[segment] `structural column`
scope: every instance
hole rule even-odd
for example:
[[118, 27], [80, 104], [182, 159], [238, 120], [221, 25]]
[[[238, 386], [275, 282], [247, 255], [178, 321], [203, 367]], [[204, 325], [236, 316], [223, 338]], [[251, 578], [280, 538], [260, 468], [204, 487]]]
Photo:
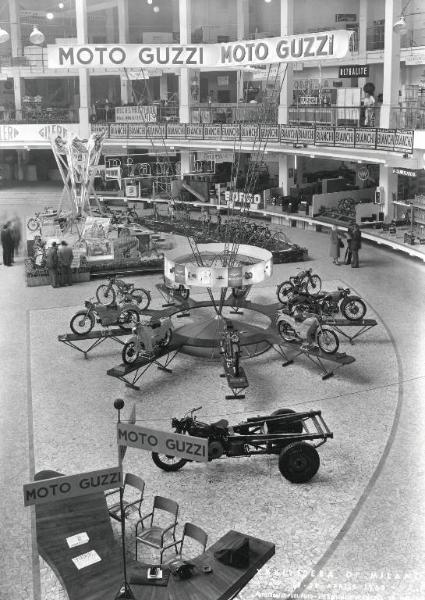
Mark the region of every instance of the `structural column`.
[[401, 0], [385, 0], [385, 19], [384, 42], [384, 65], [383, 88], [383, 103], [381, 108], [380, 127], [389, 128], [395, 126], [395, 117], [394, 113], [391, 109], [398, 106], [400, 82], [400, 34], [393, 31], [393, 25], [398, 19], [401, 13]]
[[[90, 77], [87, 69], [79, 69], [79, 83], [80, 105], [79, 114], [80, 128], [80, 132], [83, 137], [88, 137], [90, 133], [89, 124], [90, 94]], [[88, 43], [87, 24], [87, 4], [86, 0], [75, 0], [76, 12], [76, 23], [78, 44], [83, 45]]]
[[190, 156], [190, 151], [185, 150], [181, 150], [180, 152], [181, 162], [181, 167], [180, 176], [182, 180], [184, 176], [185, 175], [191, 172], [191, 168], [190, 167], [191, 163]]
[[[281, 88], [279, 109], [278, 118], [278, 122], [284, 124], [288, 123], [289, 117], [289, 108], [292, 103], [293, 81], [293, 67], [291, 63], [287, 63], [287, 65], [283, 65], [279, 68], [283, 78], [283, 75], [286, 67], [286, 73]], [[281, 0], [281, 36], [293, 35], [294, 2], [294, 0]]]
[[14, 88], [14, 99], [16, 115], [17, 120], [22, 118], [22, 97], [24, 94], [24, 80], [19, 77], [21, 76], [13, 76]]
[[384, 217], [388, 220], [392, 220], [394, 216], [393, 200], [397, 198], [398, 182], [398, 176], [392, 172], [392, 167], [380, 165], [379, 178], [379, 186], [384, 189], [381, 195], [381, 201], [382, 205], [381, 209], [384, 213]]
[[[120, 44], [124, 44], [129, 43], [129, 31], [128, 8], [128, 0], [120, 0], [117, 5], [118, 17], [118, 40]], [[120, 77], [121, 83], [121, 100], [122, 104], [128, 104], [132, 99], [132, 83], [128, 79], [124, 71]]]
[[285, 196], [289, 195], [290, 191], [290, 188], [294, 186], [294, 156], [285, 154], [279, 154], [278, 158], [279, 172], [279, 187], [282, 188], [282, 194]]
[[[236, 6], [237, 13], [236, 17], [237, 33], [237, 40], [244, 40], [249, 27], [249, 5], [248, 0], [237, 0], [237, 8]], [[237, 101], [243, 97], [244, 73], [240, 69], [237, 73]]]
[[[180, 122], [185, 123], [190, 123], [190, 69], [185, 68], [181, 68], [180, 72], [179, 89], [179, 112]], [[180, 44], [189, 44], [191, 41], [191, 0], [179, 0], [179, 22]]]
[[17, 0], [9, 0], [8, 4], [9, 12], [10, 26], [11, 40], [11, 44], [12, 56], [15, 57], [22, 56], [23, 52], [22, 45], [21, 33], [20, 14], [19, 6]]
[[[360, 0], [359, 13], [359, 30], [358, 43], [359, 63], [364, 64], [366, 63], [367, 41], [367, 34], [368, 12], [368, 0]], [[358, 87], [363, 88], [367, 81], [367, 78], [358, 78]]]

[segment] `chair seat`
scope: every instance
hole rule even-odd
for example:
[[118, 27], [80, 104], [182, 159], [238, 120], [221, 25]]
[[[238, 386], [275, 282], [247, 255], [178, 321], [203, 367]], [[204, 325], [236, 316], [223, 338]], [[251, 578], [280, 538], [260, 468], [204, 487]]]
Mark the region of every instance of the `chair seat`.
[[150, 528], [143, 531], [137, 535], [137, 539], [149, 545], [159, 548], [161, 548], [161, 537], [164, 530], [160, 527], [156, 527], [154, 526]]

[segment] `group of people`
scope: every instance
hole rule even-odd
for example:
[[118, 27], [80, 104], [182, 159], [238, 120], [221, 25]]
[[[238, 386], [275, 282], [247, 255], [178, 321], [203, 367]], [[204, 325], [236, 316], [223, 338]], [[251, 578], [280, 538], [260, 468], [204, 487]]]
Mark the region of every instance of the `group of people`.
[[359, 251], [361, 247], [361, 232], [357, 223], [352, 223], [345, 234], [339, 231], [336, 225], [333, 225], [330, 236], [330, 255], [333, 260], [333, 263], [337, 265], [341, 264], [339, 260], [340, 259], [341, 249], [344, 248], [344, 244], [343, 239], [346, 239], [347, 246], [344, 258], [344, 264], [349, 265], [353, 268], [359, 268]]
[[17, 217], [12, 220], [5, 223], [1, 230], [1, 241], [3, 253], [3, 264], [6, 266], [13, 266], [15, 256], [18, 252], [21, 241], [21, 226], [20, 219]]
[[49, 272], [51, 286], [55, 288], [63, 286], [72, 286], [72, 271], [71, 266], [73, 259], [73, 253], [72, 248], [68, 245], [66, 241], [62, 241], [59, 245], [54, 241], [47, 251], [46, 256], [46, 265]]

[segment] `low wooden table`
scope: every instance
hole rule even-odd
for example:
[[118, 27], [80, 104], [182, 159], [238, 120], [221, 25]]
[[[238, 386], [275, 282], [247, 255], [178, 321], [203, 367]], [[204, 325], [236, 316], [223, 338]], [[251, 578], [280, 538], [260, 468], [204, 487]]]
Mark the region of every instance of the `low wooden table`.
[[[231, 529], [201, 555], [189, 562], [196, 565], [191, 578], [183, 581], [171, 575], [170, 576], [167, 587], [131, 584], [130, 586], [136, 600], [229, 600], [242, 590], [251, 579], [255, 576], [257, 572], [275, 553], [275, 546], [271, 543], [252, 536], [246, 535]], [[215, 551], [226, 547], [237, 539], [249, 538], [250, 547], [250, 565], [245, 568], [237, 568], [226, 565], [217, 560], [214, 556]], [[214, 570], [209, 574], [204, 574], [201, 568], [205, 565], [209, 565]]]

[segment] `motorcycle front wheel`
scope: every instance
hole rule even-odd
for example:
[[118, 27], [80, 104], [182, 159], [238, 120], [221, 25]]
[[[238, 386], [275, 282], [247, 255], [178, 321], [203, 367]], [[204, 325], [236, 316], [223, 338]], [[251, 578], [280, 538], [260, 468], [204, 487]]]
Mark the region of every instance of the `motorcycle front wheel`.
[[140, 317], [138, 312], [134, 309], [126, 309], [122, 311], [118, 317], [118, 323], [119, 327], [125, 330], [130, 330], [140, 321]]
[[354, 296], [348, 296], [341, 304], [340, 310], [343, 315], [347, 320], [354, 321], [363, 319], [366, 313], [367, 309], [366, 305], [362, 299], [358, 297]]
[[322, 282], [320, 276], [316, 275], [311, 275], [313, 276], [309, 277], [305, 285], [305, 289], [308, 294], [313, 295], [318, 294], [321, 290]]
[[93, 328], [95, 324], [94, 316], [86, 311], [78, 311], [72, 318], [70, 322], [70, 327], [73, 333], [77, 335], [87, 335]]
[[96, 291], [96, 297], [99, 303], [107, 306], [115, 303], [116, 299], [116, 295], [115, 290], [111, 287], [107, 285], [103, 284], [98, 287]]
[[294, 290], [294, 286], [293, 285], [290, 281], [286, 281], [277, 286], [277, 296], [279, 301], [283, 304], [287, 302], [291, 294]]
[[294, 329], [291, 325], [291, 324], [284, 320], [280, 320], [278, 324], [278, 330], [280, 335], [284, 340], [288, 342], [292, 342], [296, 340], [297, 339], [297, 335]]
[[187, 300], [188, 299], [190, 294], [190, 289], [185, 287], [181, 285], [180, 286], [178, 290], [178, 293], [183, 300]]
[[134, 341], [131, 341], [126, 343], [123, 347], [122, 354], [122, 359], [125, 364], [130, 365], [134, 363], [137, 359], [139, 355], [139, 353], [136, 349], [136, 345]]
[[152, 455], [152, 459], [156, 466], [167, 472], [174, 472], [182, 468], [188, 461], [185, 459], [179, 459], [178, 457], [169, 455], [160, 454], [153, 452]]
[[149, 307], [151, 299], [150, 293], [142, 288], [136, 288], [131, 291], [131, 296], [132, 300], [136, 303], [141, 310], [145, 310]]
[[328, 354], [332, 354], [336, 353], [339, 347], [339, 338], [333, 330], [324, 327], [319, 330], [317, 337], [317, 342], [319, 347], [324, 353]]

